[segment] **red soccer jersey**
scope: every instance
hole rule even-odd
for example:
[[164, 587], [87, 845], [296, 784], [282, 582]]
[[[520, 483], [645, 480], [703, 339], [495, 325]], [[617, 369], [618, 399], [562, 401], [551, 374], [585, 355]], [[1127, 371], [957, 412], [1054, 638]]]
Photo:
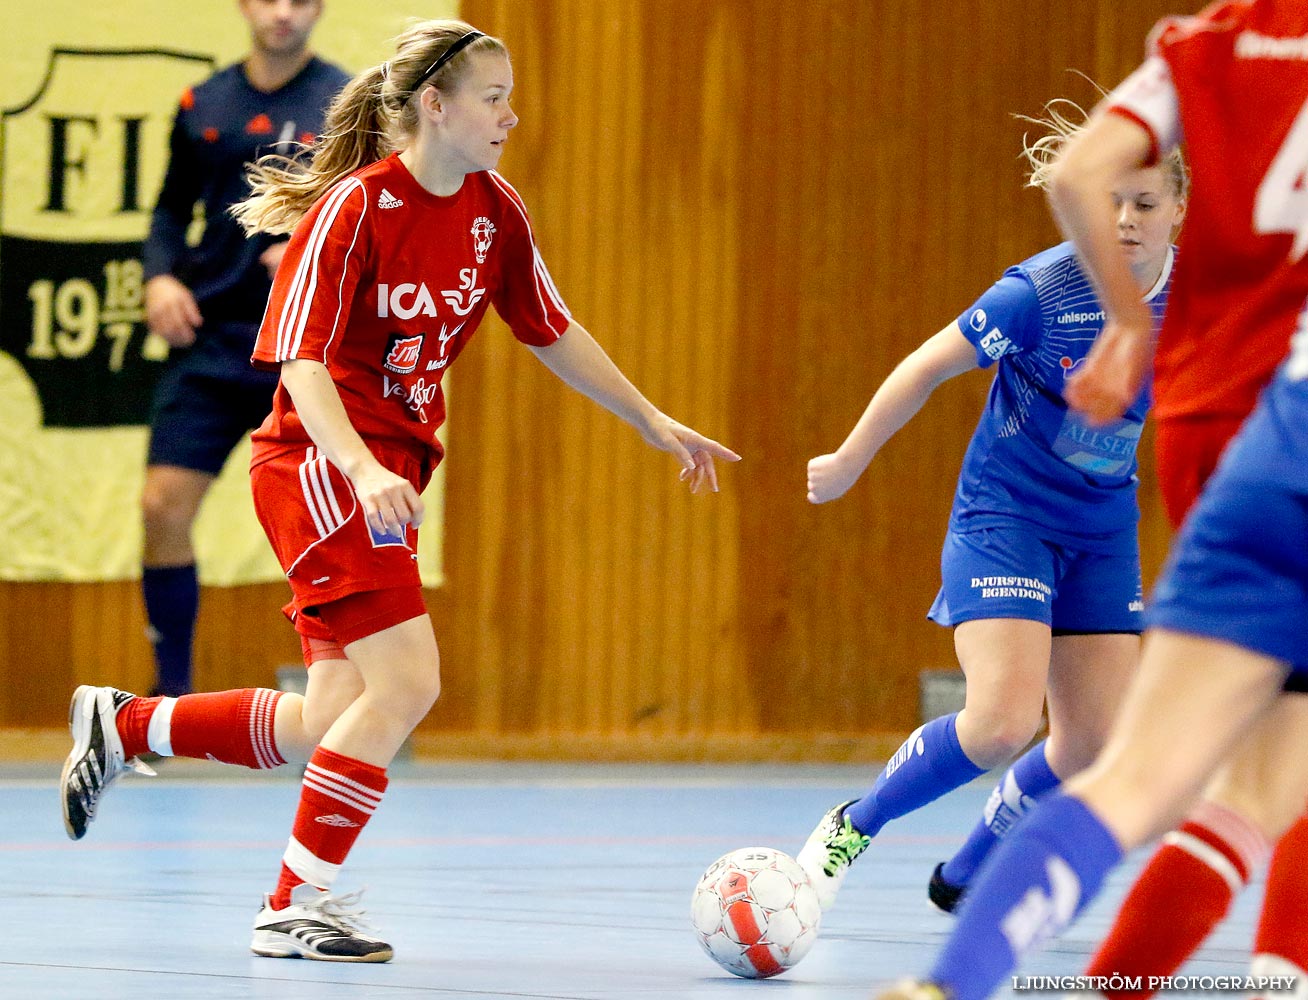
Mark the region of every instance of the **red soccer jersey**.
[[[393, 444], [415, 455], [430, 470], [443, 454], [434, 434], [445, 419], [442, 377], [492, 304], [520, 341], [537, 347], [551, 344], [563, 334], [571, 319], [536, 249], [528, 216], [518, 193], [494, 170], [469, 174], [458, 193], [442, 198], [423, 189], [395, 155], [362, 168], [335, 184], [298, 224], [278, 270], [252, 359], [260, 367], [275, 368], [286, 359], [313, 359], [327, 366], [352, 424], [365, 441]], [[271, 413], [254, 435], [253, 465], [311, 443], [288, 392], [279, 384]]]
[[1308, 4], [1286, 0], [1242, 0], [1214, 4], [1196, 16], [1163, 20], [1152, 37], [1152, 57], [1109, 97], [1110, 108], [1148, 128], [1160, 154], [1181, 142], [1195, 175], [1177, 268], [1155, 358], [1155, 413], [1161, 419], [1192, 416], [1247, 415], [1283, 357], [1308, 292], [1308, 264], [1299, 241], [1308, 241], [1308, 190], [1305, 186], [1308, 147]]

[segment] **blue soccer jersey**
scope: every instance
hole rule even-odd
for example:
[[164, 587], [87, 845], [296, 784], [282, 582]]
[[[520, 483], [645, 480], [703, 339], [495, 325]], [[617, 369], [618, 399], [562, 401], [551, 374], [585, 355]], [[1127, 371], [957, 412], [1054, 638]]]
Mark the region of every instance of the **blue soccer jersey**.
[[[292, 79], [269, 94], [253, 87], [240, 64], [225, 68], [183, 95], [171, 135], [168, 167], [143, 250], [145, 277], [171, 273], [189, 286], [207, 322], [201, 336], [224, 321], [258, 326], [271, 288], [271, 279], [259, 257], [274, 239], [263, 234], [247, 238], [228, 210], [250, 194], [245, 175], [248, 164], [264, 153], [293, 154], [322, 130], [327, 107], [349, 78], [343, 70], [315, 57]], [[198, 245], [188, 246], [187, 235], [197, 203], [203, 206], [204, 226]], [[253, 342], [252, 329], [231, 350], [245, 367]]]
[[[1122, 532], [1133, 529], [1138, 518], [1136, 452], [1149, 402], [1147, 387], [1120, 420], [1106, 427], [1093, 428], [1070, 410], [1063, 396], [1065, 381], [1086, 357], [1104, 322], [1104, 314], [1069, 242], [1038, 254], [1013, 267], [957, 320], [959, 330], [974, 345], [981, 367], [999, 362], [987, 403], [965, 456], [950, 520], [951, 530], [962, 531], [1010, 525], [1015, 521], [1030, 523], [1040, 537], [1090, 551], [1110, 551], [1120, 546]], [[1158, 325], [1165, 306], [1174, 257], [1170, 249], [1161, 277], [1146, 296]]]

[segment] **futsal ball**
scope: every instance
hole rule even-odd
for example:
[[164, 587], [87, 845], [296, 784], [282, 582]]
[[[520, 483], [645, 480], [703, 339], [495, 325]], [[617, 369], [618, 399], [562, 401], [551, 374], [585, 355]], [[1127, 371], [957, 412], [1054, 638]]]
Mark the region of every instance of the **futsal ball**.
[[794, 966], [811, 948], [818, 934], [821, 912], [816, 892], [800, 865], [785, 853], [767, 847], [738, 849], [717, 860], [703, 875], [693, 893], [691, 915], [697, 938], [707, 954], [727, 971], [744, 978], [766, 978], [775, 976]]

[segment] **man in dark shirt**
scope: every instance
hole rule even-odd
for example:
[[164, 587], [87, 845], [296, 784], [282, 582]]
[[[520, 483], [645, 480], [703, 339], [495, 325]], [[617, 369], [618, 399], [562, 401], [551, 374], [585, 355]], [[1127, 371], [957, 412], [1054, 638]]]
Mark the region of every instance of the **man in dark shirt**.
[[[263, 153], [293, 154], [321, 131], [328, 106], [349, 77], [344, 71], [313, 56], [308, 38], [322, 13], [322, 0], [240, 0], [240, 9], [249, 26], [252, 47], [244, 59], [182, 94], [171, 138], [169, 163], [144, 250], [146, 319], [150, 330], [166, 339], [173, 351], [155, 396], [142, 506], [144, 518], [143, 591], [156, 663], [156, 692], [175, 696], [190, 691], [193, 631], [200, 598], [191, 533], [201, 502], [236, 444], [269, 413], [277, 375], [255, 371], [248, 362], [285, 241], [262, 236], [247, 239], [227, 210], [248, 195], [244, 165]], [[187, 236], [199, 205], [205, 225], [198, 244], [189, 246]]]

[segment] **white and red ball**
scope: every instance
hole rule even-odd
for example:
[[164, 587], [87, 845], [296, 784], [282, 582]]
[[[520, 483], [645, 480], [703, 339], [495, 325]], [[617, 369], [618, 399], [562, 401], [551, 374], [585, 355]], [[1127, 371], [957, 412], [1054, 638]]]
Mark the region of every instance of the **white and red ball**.
[[697, 884], [692, 898], [691, 915], [697, 938], [708, 955], [729, 972], [745, 978], [769, 978], [794, 966], [811, 948], [818, 934], [821, 910], [815, 890], [799, 864], [785, 853], [769, 848], [745, 848], [728, 853], [711, 865]]

